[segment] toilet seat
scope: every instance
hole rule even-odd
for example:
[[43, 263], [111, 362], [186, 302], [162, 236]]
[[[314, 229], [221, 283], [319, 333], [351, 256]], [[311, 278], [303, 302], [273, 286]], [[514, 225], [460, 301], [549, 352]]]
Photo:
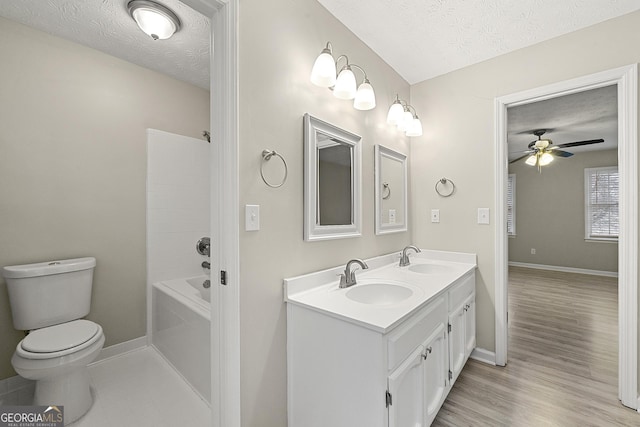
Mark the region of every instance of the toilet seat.
[[80, 351], [92, 345], [102, 337], [102, 328], [97, 324], [88, 320], [81, 319], [65, 323], [35, 330], [25, 337], [18, 345], [16, 349], [17, 355], [27, 359], [51, 359], [63, 356]]

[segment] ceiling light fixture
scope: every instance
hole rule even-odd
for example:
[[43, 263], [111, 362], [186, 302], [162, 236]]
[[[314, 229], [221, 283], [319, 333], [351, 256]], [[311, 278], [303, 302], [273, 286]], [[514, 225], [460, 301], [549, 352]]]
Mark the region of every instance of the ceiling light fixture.
[[423, 133], [422, 125], [417, 115], [415, 108], [403, 100], [400, 100], [397, 94], [396, 98], [389, 109], [387, 117], [387, 123], [396, 126], [399, 131], [406, 132], [407, 136], [412, 137], [421, 136]]
[[[326, 46], [317, 58], [312, 69], [310, 80], [314, 85], [331, 89], [336, 98], [349, 100], [354, 99], [354, 108], [360, 110], [370, 110], [376, 107], [375, 94], [373, 88], [363, 68], [355, 64], [350, 64], [347, 55], [341, 55], [334, 61], [331, 42], [327, 42]], [[353, 69], [359, 70], [363, 75], [362, 83], [358, 86]], [[341, 68], [339, 74], [337, 71], [338, 62], [342, 59], [347, 63]]]
[[167, 39], [180, 29], [181, 25], [180, 21], [176, 14], [168, 8], [158, 3], [147, 0], [133, 0], [128, 3], [127, 7], [130, 15], [136, 22], [140, 29], [147, 34], [154, 40], [163, 39]]

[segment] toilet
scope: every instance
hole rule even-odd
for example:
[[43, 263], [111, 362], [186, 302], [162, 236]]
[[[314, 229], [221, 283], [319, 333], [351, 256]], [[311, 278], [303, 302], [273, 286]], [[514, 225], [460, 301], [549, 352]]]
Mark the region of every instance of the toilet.
[[21, 377], [35, 381], [34, 405], [63, 405], [65, 425], [74, 422], [89, 410], [93, 401], [89, 385], [88, 364], [95, 360], [103, 347], [105, 339], [101, 326], [84, 318], [90, 310], [93, 276], [96, 260], [92, 257], [72, 259], [3, 267], [3, 275], [6, 280], [13, 320], [14, 328], [30, 332], [17, 346], [11, 361], [15, 370]]

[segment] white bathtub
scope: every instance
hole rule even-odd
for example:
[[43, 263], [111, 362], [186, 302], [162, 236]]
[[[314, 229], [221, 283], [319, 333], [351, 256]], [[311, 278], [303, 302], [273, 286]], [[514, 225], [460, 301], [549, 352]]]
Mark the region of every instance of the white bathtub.
[[151, 343], [189, 384], [196, 390], [204, 400], [210, 403], [211, 398], [210, 335], [210, 289], [203, 288], [203, 282], [209, 277], [203, 276], [186, 279], [177, 279], [154, 283], [152, 287], [152, 314]]

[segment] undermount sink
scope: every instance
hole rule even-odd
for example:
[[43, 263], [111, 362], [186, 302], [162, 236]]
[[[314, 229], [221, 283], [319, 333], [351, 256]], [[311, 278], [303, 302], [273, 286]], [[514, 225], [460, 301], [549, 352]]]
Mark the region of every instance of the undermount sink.
[[413, 264], [408, 267], [409, 271], [422, 274], [443, 274], [451, 271], [449, 267], [443, 265], [435, 264]]
[[354, 301], [365, 304], [378, 305], [388, 305], [398, 303], [407, 299], [413, 295], [414, 291], [409, 288], [404, 286], [386, 283], [367, 283], [355, 285], [345, 293], [346, 297]]

